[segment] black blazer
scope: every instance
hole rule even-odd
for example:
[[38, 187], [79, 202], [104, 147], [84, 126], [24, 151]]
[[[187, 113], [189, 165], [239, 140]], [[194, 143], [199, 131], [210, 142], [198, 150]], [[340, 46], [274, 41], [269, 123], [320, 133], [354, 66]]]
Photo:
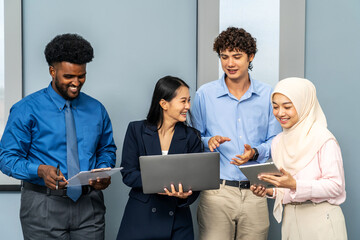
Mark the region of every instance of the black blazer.
[[[152, 155], [162, 155], [160, 142], [156, 126], [148, 125], [145, 120], [130, 123], [127, 130], [124, 141], [121, 166], [124, 168], [122, 172], [124, 183], [131, 188], [128, 201], [119, 231], [118, 239], [170, 239], [175, 216], [179, 223], [192, 229], [192, 222], [190, 210], [188, 206], [194, 202], [198, 196], [200, 192], [195, 192], [186, 199], [181, 199], [174, 197], [164, 196], [157, 194], [143, 194], [139, 160], [139, 156]], [[198, 131], [180, 122], [176, 124], [174, 133], [169, 150], [168, 154], [193, 153], [202, 151], [202, 145], [200, 135]]]

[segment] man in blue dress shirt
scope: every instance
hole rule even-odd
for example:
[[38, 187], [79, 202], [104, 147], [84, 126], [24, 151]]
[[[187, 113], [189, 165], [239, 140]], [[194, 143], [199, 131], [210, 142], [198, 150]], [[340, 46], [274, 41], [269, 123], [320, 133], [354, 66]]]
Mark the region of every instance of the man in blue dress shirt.
[[[75, 34], [64, 34], [55, 37], [46, 47], [45, 54], [52, 80], [49, 86], [26, 97], [13, 106], [0, 144], [0, 170], [7, 175], [24, 181], [21, 193], [21, 203], [20, 216], [24, 239], [104, 239], [105, 219], [104, 221], [105, 209], [103, 195], [101, 190], [107, 188], [111, 182], [109, 177], [89, 182], [89, 185], [77, 188], [77, 197], [71, 199], [66, 187], [68, 176], [68, 166], [71, 172], [75, 168], [69, 165], [69, 150], [66, 144], [73, 143], [74, 162], [78, 171], [86, 171], [97, 168], [114, 167], [116, 147], [114, 143], [111, 123], [107, 112], [100, 102], [80, 91], [86, 79], [86, 64], [93, 60], [93, 49], [89, 42]], [[66, 111], [71, 112], [72, 129], [73, 139], [67, 139], [69, 123], [66, 119]]]
[[252, 68], [252, 62], [257, 51], [255, 39], [243, 29], [230, 27], [216, 38], [214, 44], [214, 50], [219, 54], [224, 75], [218, 80], [205, 84], [199, 88], [196, 94], [192, 110], [194, 127], [201, 132], [203, 143], [208, 151], [218, 151], [220, 155], [220, 190], [202, 191], [198, 208], [198, 219], [200, 239], [213, 240], [223, 239], [266, 240], [269, 224], [267, 202], [265, 198], [260, 198], [252, 194], [249, 188], [250, 184], [239, 169], [237, 165], [262, 163], [267, 161], [270, 157], [270, 148], [272, 139], [282, 130], [273, 115], [270, 100], [272, 88], [268, 85], [251, 78], [247, 70]]

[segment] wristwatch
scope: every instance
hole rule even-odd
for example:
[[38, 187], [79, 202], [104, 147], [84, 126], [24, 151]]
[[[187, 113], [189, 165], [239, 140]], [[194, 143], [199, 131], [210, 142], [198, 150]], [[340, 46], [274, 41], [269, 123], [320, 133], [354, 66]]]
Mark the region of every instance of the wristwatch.
[[251, 160], [252, 161], [254, 161], [258, 159], [259, 154], [257, 149], [255, 148], [253, 148], [255, 152]]

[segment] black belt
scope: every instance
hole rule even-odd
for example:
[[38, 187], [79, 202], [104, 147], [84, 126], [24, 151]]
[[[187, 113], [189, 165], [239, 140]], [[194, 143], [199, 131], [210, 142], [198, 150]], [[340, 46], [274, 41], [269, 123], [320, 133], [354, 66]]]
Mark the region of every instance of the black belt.
[[228, 186], [231, 186], [240, 188], [245, 189], [249, 189], [250, 187], [250, 182], [248, 181], [233, 181], [220, 179], [220, 184], [224, 184], [223, 183]]
[[309, 200], [308, 200], [304, 202], [291, 202], [287, 204], [294, 205], [300, 205], [309, 204], [313, 204], [315, 203]]
[[[23, 188], [37, 192], [49, 195], [58, 196], [67, 197], [66, 191], [66, 187], [65, 189], [61, 189], [55, 190], [48, 188], [48, 187], [35, 184], [29, 182], [23, 181], [23, 185], [22, 183]], [[82, 195], [84, 195], [90, 193], [94, 188], [88, 185], [84, 185], [86, 186], [82, 186]]]

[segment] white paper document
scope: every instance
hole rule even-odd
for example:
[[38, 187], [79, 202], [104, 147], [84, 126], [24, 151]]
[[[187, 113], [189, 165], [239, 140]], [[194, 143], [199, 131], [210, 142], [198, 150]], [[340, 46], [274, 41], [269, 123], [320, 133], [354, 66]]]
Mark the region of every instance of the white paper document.
[[67, 186], [89, 185], [89, 180], [95, 180], [98, 178], [106, 178], [116, 173], [120, 173], [120, 170], [122, 170], [122, 167], [118, 168], [106, 168], [94, 169], [90, 171], [82, 171], [77, 174], [68, 180], [68, 184]]

